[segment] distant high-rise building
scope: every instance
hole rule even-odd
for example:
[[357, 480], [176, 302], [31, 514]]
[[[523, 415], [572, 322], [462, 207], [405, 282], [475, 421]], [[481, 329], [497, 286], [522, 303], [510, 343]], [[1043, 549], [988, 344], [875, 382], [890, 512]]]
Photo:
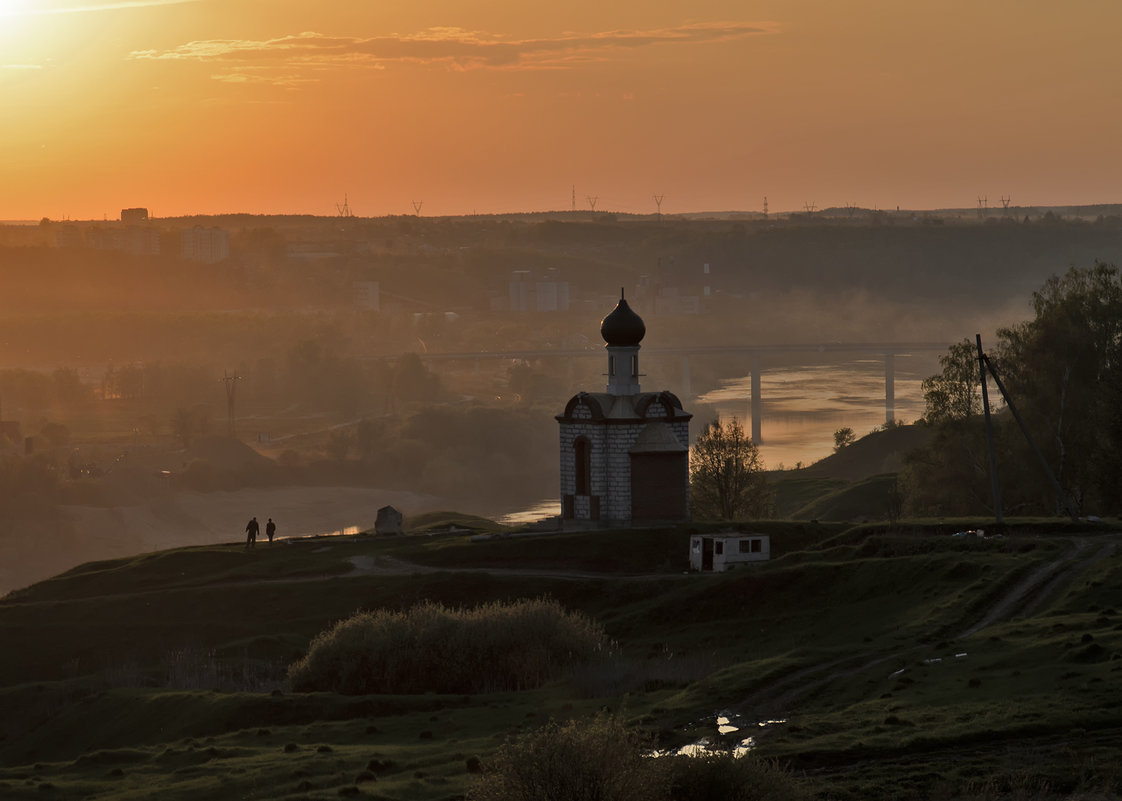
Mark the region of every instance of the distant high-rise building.
[[181, 231], [181, 258], [211, 264], [228, 259], [230, 254], [229, 245], [229, 235], [227, 231], [216, 227], [205, 228], [200, 225]]
[[149, 221], [149, 213], [147, 208], [138, 207], [134, 208], [122, 209], [120, 217], [122, 223], [130, 225], [144, 223]]
[[362, 281], [353, 283], [355, 306], [360, 309], [376, 311], [380, 310], [380, 283], [376, 281]]
[[60, 224], [54, 227], [54, 237], [55, 247], [64, 248], [80, 248], [84, 246], [84, 238], [81, 230], [76, 224]]
[[559, 271], [555, 268], [548, 268], [543, 279], [534, 280], [533, 270], [512, 270], [509, 286], [509, 309], [513, 312], [554, 312], [567, 311], [569, 307], [569, 283], [561, 280]]
[[569, 310], [569, 283], [560, 279], [560, 272], [555, 268], [548, 268], [544, 279], [536, 282], [536, 298], [535, 309], [540, 312], [562, 312]]
[[109, 227], [96, 226], [87, 230], [84, 239], [84, 246], [98, 250], [126, 252], [135, 255], [159, 255], [160, 251], [159, 232], [152, 227], [131, 225], [125, 226], [114, 226], [111, 222]]

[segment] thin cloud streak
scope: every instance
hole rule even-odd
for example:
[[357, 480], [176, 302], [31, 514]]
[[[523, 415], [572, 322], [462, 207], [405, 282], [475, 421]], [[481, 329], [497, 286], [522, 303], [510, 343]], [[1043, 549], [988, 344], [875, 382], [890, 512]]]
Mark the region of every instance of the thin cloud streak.
[[0, 17], [9, 16], [39, 16], [60, 14], [81, 13], [159, 6], [176, 5], [188, 3], [201, 2], [201, 0], [120, 0], [116, 2], [107, 2], [90, 5], [74, 5], [58, 8], [35, 8], [21, 9], [5, 12], [0, 10]]
[[777, 33], [777, 27], [766, 24], [724, 22], [695, 24], [652, 30], [619, 30], [582, 34], [568, 33], [552, 38], [508, 40], [494, 34], [453, 28], [434, 28], [414, 34], [367, 38], [340, 37], [308, 32], [266, 40], [238, 40], [228, 39], [192, 41], [167, 51], [133, 51], [128, 57], [135, 60], [168, 60], [224, 62], [231, 65], [280, 63], [322, 67], [365, 65], [382, 68], [388, 63], [410, 63], [424, 65], [442, 65], [455, 70], [488, 69], [564, 69], [580, 63], [607, 60], [612, 52], [657, 46], [708, 44]]

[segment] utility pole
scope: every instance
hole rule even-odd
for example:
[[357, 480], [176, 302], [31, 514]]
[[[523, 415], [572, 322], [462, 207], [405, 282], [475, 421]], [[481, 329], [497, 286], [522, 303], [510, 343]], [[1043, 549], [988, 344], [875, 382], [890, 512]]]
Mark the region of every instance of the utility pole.
[[657, 214], [657, 219], [661, 220], [661, 206], [664, 196], [663, 194], [654, 194], [653, 198], [656, 204]]
[[987, 380], [986, 361], [981, 342], [980, 334], [976, 334], [976, 341], [979, 365], [979, 371], [984, 412], [985, 426], [989, 458], [992, 496], [995, 516], [998, 524], [1003, 524], [1003, 512], [997, 468], [996, 455], [987, 386]]
[[419, 217], [420, 215], [421, 209], [423, 205], [423, 200], [420, 201], [414, 200], [412, 204], [415, 211], [415, 215]]
[[242, 377], [235, 372], [231, 375], [228, 371], [224, 371], [224, 376], [222, 380], [225, 384], [228, 414], [228, 436], [235, 437], [235, 406], [236, 384]]
[[764, 196], [762, 209], [763, 217], [767, 220], [769, 213], [769, 209], [767, 196]]
[[[1026, 424], [1018, 412], [1014, 403], [989, 359], [981, 349], [980, 335], [976, 335], [980, 362], [982, 366], [982, 377], [983, 399], [985, 403], [985, 378], [987, 370], [1001, 393], [1006, 405], [1036, 457], [1042, 469], [1056, 493], [1058, 502], [1067, 511], [1073, 522], [1078, 520], [1078, 510], [1076, 504], [1062, 487], [1030, 433]], [[990, 440], [991, 458], [991, 466], [995, 462], [992, 439]], [[995, 495], [995, 503], [1000, 504], [1000, 497]], [[1000, 511], [997, 522], [1001, 522]], [[987, 426], [987, 436], [991, 436]]]
[[587, 201], [590, 205], [591, 210], [594, 214], [596, 208], [596, 204], [598, 201], [598, 196], [586, 196]]

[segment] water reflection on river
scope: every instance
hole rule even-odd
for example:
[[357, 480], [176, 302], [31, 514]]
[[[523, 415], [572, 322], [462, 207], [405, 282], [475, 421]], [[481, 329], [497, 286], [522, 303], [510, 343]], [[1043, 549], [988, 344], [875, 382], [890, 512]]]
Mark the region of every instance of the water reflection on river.
[[502, 525], [515, 526], [529, 524], [560, 515], [560, 503], [557, 498], [543, 500], [530, 507], [501, 515], [494, 519]]
[[[864, 358], [841, 363], [765, 368], [761, 376], [762, 419], [760, 452], [767, 468], [794, 467], [798, 462], [807, 465], [832, 453], [835, 430], [849, 426], [859, 438], [886, 421], [884, 359]], [[922, 416], [924, 409], [921, 381], [938, 371], [937, 354], [896, 355], [894, 372], [895, 420], [910, 423]], [[738, 417], [750, 435], [750, 376], [724, 381], [722, 386], [699, 397], [699, 401], [715, 408], [722, 418]], [[707, 421], [695, 419], [691, 427], [695, 435]]]

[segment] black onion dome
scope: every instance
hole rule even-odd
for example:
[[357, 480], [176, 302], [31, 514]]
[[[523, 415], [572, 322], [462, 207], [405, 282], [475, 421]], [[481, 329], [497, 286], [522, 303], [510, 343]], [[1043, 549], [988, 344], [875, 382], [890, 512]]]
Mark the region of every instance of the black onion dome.
[[621, 291], [621, 298], [615, 309], [602, 320], [600, 332], [602, 337], [609, 346], [637, 346], [645, 335], [645, 325], [641, 317], [631, 309], [623, 297]]

